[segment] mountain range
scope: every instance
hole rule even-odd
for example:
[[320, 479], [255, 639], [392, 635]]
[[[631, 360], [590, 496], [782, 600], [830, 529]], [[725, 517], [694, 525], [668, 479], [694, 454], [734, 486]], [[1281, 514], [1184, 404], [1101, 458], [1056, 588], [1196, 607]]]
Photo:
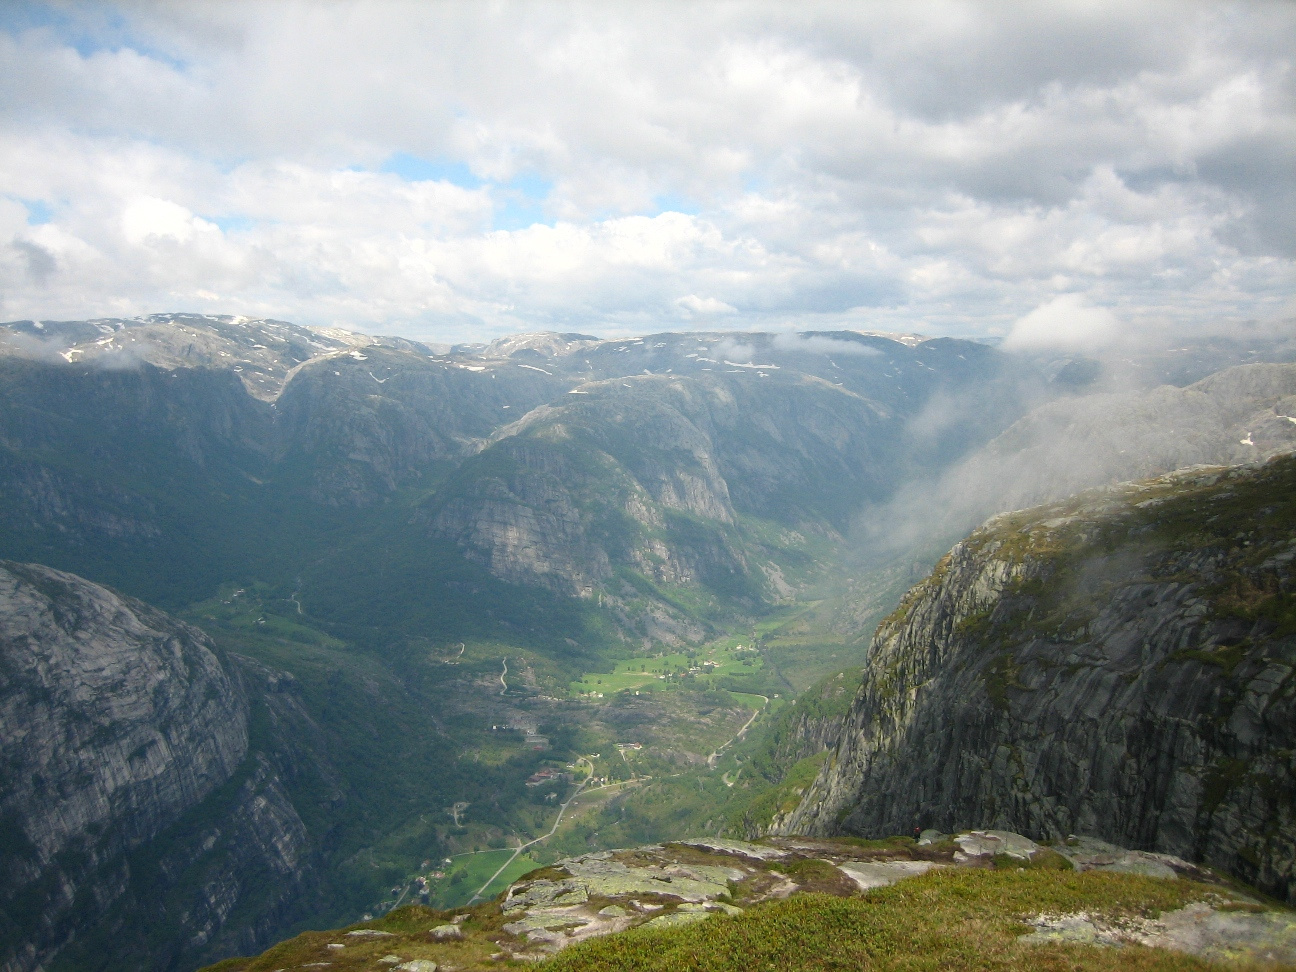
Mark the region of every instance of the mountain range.
[[[1296, 364], [1236, 364], [1236, 348], [1205, 347], [1176, 363], [1176, 386], [1148, 381], [1172, 370], [1153, 355], [1133, 370], [1077, 357], [1022, 356], [970, 341], [853, 332], [667, 333], [618, 340], [550, 332], [453, 347], [247, 318], [179, 315], [0, 325], [0, 524], [4, 789], [3, 970], [180, 968], [259, 949], [300, 927], [342, 924], [416, 894], [463, 898], [475, 853], [513, 869], [620, 839], [664, 840], [674, 829], [876, 833], [1003, 823], [1043, 837], [1075, 827], [1214, 864], [1283, 895], [1285, 843], [1256, 843], [1256, 822], [1291, 796], [1256, 797], [1244, 772], [1281, 742], [1278, 728], [1142, 730], [1150, 761], [1195, 739], [1198, 794], [1163, 822], [1151, 811], [1164, 792], [1098, 787], [1117, 803], [1057, 807], [1068, 773], [1020, 727], [1068, 718], [1058, 699], [1090, 698], [1117, 722], [1165, 688], [1144, 670], [1174, 662], [1178, 705], [1208, 721], [1282, 656], [1286, 628], [1189, 627], [1126, 671], [1108, 659], [1139, 630], [1179, 631], [1144, 602], [1196, 610], [1181, 564], [1177, 535], [1119, 558], [1094, 542], [1132, 544], [1144, 495], [1192, 496], [1164, 506], [1175, 525], [1216, 493], [1282, 494], [1282, 461], [1234, 482], [1216, 471], [1069, 502], [1071, 493], [1193, 466], [1253, 463], [1296, 448]], [[1290, 564], [1237, 568], [1233, 507], [1191, 568], [1284, 596]], [[1107, 589], [1031, 594], [1057, 576], [1105, 574], [1142, 592], [1098, 610]], [[578, 776], [605, 780], [609, 795], [539, 841]], [[1059, 500], [1073, 506], [990, 523], [942, 561], [941, 553], [989, 514]], [[1288, 509], [1255, 502], [1265, 543], [1285, 543]], [[1102, 768], [1111, 726], [1072, 727]], [[875, 806], [868, 795], [882, 772], [911, 802]], [[1048, 669], [1060, 632], [1082, 669]], [[444, 890], [410, 879], [447, 859]], [[950, 759], [982, 767], [936, 785]], [[906, 655], [939, 638], [951, 639], [930, 659]], [[506, 850], [525, 835], [538, 840], [531, 857]], [[1036, 601], [1057, 629], [1034, 627]], [[1111, 685], [1135, 673], [1118, 705]], [[1012, 758], [1042, 769], [1014, 776]], [[1028, 547], [1004, 569], [996, 556]]]

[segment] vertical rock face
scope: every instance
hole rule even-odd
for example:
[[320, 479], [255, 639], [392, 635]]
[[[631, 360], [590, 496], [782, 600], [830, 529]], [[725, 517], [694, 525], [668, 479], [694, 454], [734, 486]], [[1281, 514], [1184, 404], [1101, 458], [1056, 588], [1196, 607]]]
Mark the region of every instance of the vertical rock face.
[[964, 825], [994, 827], [1052, 839], [1080, 833], [1207, 862], [1289, 900], [1296, 900], [1296, 562], [1296, 457], [1282, 457], [1265, 465], [1184, 473], [1079, 496], [1064, 503], [996, 517], [959, 545], [877, 630], [866, 675], [831, 760], [780, 832], [880, 834], [908, 833], [916, 825], [950, 831]]
[[246, 702], [201, 633], [146, 605], [71, 575], [41, 566], [0, 561], [0, 793], [1, 856], [0, 903], [4, 910], [0, 964], [6, 971], [32, 968], [65, 942], [74, 924], [107, 906], [126, 886], [129, 876], [118, 863], [123, 853], [153, 837], [231, 777], [248, 747]]

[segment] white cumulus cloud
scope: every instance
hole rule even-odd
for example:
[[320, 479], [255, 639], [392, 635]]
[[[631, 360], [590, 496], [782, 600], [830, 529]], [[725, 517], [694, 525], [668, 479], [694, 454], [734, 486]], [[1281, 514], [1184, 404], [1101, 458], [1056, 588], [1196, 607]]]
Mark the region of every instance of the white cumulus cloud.
[[1080, 350], [1106, 346], [1119, 336], [1119, 324], [1115, 315], [1108, 309], [1089, 305], [1081, 295], [1067, 294], [1055, 298], [1037, 307], [1016, 321], [1003, 343], [1006, 348], [1026, 350], [1056, 349], [1063, 350]]
[[855, 327], [979, 336], [1012, 331], [1019, 345], [1105, 307], [1120, 307], [1121, 327], [1221, 328], [1288, 315], [1296, 294], [1296, 110], [1290, 50], [1296, 7], [1214, 1], [1024, 5], [945, 0], [914, 4], [732, 3], [405, 4], [400, 2], [121, 4], [70, 1], [17, 7], [0, 21], [0, 316], [48, 318], [196, 309], [272, 316], [446, 340], [483, 339], [511, 330], [556, 327], [608, 333], [705, 320], [708, 327], [821, 330]]

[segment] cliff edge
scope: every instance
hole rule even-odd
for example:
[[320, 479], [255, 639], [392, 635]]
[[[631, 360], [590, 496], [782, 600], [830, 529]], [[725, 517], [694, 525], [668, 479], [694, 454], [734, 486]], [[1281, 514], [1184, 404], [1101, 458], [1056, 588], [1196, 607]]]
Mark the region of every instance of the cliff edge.
[[1080, 833], [1212, 865], [1290, 901], [1296, 900], [1296, 664], [1296, 456], [1249, 466], [1189, 470], [1156, 479], [1083, 493], [1064, 502], [994, 517], [956, 547], [877, 630], [864, 679], [834, 752], [796, 809], [775, 822], [775, 832], [877, 836], [929, 827], [949, 832], [970, 826], [993, 827], [1056, 840]]
[[243, 693], [222, 666], [205, 635], [151, 607], [69, 574], [38, 565], [0, 561], [0, 826], [0, 968], [10, 972], [38, 967], [126, 890], [130, 877], [124, 853], [152, 838], [231, 777], [248, 751], [247, 711]]

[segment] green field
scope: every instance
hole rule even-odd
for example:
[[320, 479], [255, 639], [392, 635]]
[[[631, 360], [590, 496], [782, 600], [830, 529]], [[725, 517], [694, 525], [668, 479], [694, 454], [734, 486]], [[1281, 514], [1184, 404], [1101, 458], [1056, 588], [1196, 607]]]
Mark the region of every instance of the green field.
[[542, 865], [527, 854], [523, 854], [514, 860], [490, 885], [481, 896], [485, 900], [489, 900], [502, 892], [514, 881]]
[[[511, 848], [458, 855], [445, 869], [445, 878], [433, 881], [429, 901], [430, 906], [442, 909], [454, 908], [464, 905], [491, 875], [514, 854]], [[513, 879], [539, 866], [526, 855], [522, 855], [493, 883], [499, 885], [490, 894], [498, 893]]]
[[608, 695], [623, 691], [658, 691], [686, 684], [704, 688], [714, 687], [720, 679], [749, 677], [762, 672], [764, 665], [759, 652], [733, 638], [702, 647], [694, 652], [683, 652], [620, 660], [612, 673], [590, 673], [570, 683], [569, 690], [573, 695], [584, 696], [599, 694]]

